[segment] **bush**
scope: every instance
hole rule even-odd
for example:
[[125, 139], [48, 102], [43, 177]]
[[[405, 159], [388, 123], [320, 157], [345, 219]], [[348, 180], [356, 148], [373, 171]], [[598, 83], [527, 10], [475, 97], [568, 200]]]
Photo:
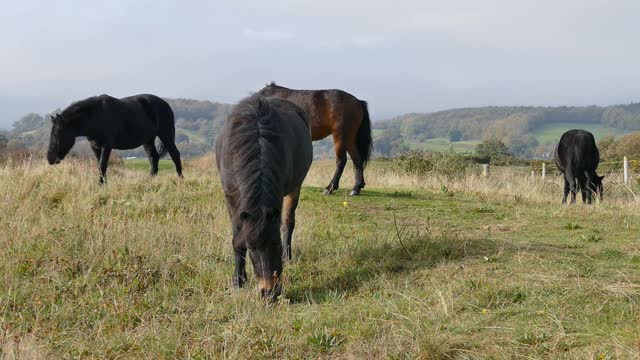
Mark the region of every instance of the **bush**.
[[491, 163], [493, 165], [505, 165], [509, 164], [509, 160], [513, 158], [506, 145], [501, 141], [494, 138], [484, 140], [482, 143], [477, 145], [475, 151], [479, 158], [485, 159], [487, 163]]
[[636, 132], [624, 136], [616, 141], [607, 145], [605, 149], [605, 158], [613, 160], [620, 160], [626, 155], [629, 159], [633, 158], [635, 159], [640, 158], [640, 132]]
[[393, 158], [394, 168], [401, 172], [406, 174], [426, 176], [427, 175], [439, 175], [449, 177], [455, 177], [464, 175], [469, 167], [477, 161], [475, 157], [464, 154], [451, 152], [443, 153], [421, 152], [415, 151], [401, 154]]

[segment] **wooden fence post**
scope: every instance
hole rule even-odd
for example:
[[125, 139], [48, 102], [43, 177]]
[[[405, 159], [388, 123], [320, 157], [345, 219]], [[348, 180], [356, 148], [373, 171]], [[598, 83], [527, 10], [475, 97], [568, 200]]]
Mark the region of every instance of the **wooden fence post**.
[[489, 164], [483, 164], [483, 177], [488, 177], [489, 175]]
[[542, 165], [542, 173], [541, 178], [544, 180], [546, 176], [546, 163], [543, 162]]
[[624, 155], [623, 162], [623, 174], [624, 184], [628, 184], [629, 178], [629, 165], [628, 158], [625, 156]]

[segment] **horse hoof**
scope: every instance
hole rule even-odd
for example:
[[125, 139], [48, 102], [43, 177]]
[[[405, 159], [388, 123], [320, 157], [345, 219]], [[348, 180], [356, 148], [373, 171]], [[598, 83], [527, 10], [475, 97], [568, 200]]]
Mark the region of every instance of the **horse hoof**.
[[325, 189], [323, 193], [323, 195], [331, 195], [333, 194], [333, 190], [329, 189]]
[[355, 190], [352, 190], [349, 195], [350, 196], [355, 196], [359, 195], [360, 192]]

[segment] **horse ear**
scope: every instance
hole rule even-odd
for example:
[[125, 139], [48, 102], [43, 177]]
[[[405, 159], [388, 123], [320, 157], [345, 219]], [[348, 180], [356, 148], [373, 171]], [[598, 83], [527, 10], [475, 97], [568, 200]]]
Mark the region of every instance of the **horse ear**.
[[57, 119], [57, 115], [53, 114], [55, 115], [51, 115], [50, 118], [53, 123], [55, 123]]

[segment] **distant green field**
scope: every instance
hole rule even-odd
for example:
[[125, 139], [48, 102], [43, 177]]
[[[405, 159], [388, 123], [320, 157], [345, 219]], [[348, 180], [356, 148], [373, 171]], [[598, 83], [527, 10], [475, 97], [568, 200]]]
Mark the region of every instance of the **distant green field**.
[[627, 131], [598, 124], [570, 123], [557, 123], [553, 124], [547, 124], [538, 128], [532, 133], [537, 139], [539, 143], [543, 144], [549, 142], [556, 142], [565, 131], [573, 129], [584, 129], [594, 134], [596, 141], [608, 135], [619, 136], [624, 135]]
[[424, 150], [428, 151], [441, 152], [448, 151], [451, 149], [456, 152], [474, 152], [475, 146], [481, 142], [480, 140], [468, 140], [456, 142], [451, 142], [446, 138], [433, 138], [427, 140], [423, 142], [407, 142], [411, 150]]
[[[131, 169], [149, 171], [150, 169], [150, 164], [146, 158], [138, 158], [136, 159], [128, 159], [124, 161], [125, 166]], [[161, 159], [158, 166], [159, 171], [164, 171], [169, 170], [173, 171], [175, 169], [174, 165], [172, 161], [168, 159]]]

